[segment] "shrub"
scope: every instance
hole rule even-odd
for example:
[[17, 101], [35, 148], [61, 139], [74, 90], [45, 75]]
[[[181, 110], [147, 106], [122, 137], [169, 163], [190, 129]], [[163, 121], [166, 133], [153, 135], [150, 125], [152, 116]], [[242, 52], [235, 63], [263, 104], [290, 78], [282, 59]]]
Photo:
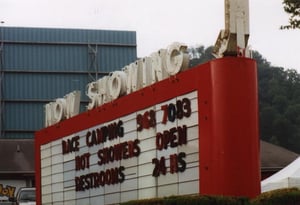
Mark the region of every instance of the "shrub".
[[259, 196], [251, 201], [251, 204], [254, 205], [300, 205], [300, 190], [297, 188], [288, 188], [284, 189], [280, 189], [263, 193]]
[[268, 192], [264, 193], [260, 195], [254, 199], [250, 200], [247, 198], [238, 197], [218, 196], [191, 195], [185, 196], [173, 196], [161, 198], [146, 199], [130, 201], [122, 204], [123, 205], [300, 205], [300, 190], [296, 188], [288, 188], [286, 189], [281, 189]]
[[161, 198], [138, 200], [131, 201], [124, 203], [121, 204], [123, 205], [249, 205], [249, 200], [246, 198], [231, 197], [223, 196], [207, 196], [197, 195], [193, 195], [191, 196], [173, 196]]

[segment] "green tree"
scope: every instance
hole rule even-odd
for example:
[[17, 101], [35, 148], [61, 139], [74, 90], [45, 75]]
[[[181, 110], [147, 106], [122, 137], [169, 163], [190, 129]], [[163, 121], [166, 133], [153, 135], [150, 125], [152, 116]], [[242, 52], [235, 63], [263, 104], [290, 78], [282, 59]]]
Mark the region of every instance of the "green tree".
[[258, 73], [260, 121], [260, 135], [261, 139], [277, 144], [298, 153], [300, 149], [300, 76], [297, 71], [292, 69], [286, 70], [280, 67], [274, 67], [256, 51], [254, 51], [253, 56], [257, 63]]
[[212, 54], [213, 46], [206, 48], [202, 45], [197, 47], [192, 47], [188, 49], [188, 52], [190, 56], [190, 67], [193, 67], [199, 64], [202, 64], [208, 61], [213, 59], [214, 58]]
[[289, 24], [284, 26], [281, 26], [281, 29], [300, 29], [300, 0], [284, 0], [283, 3], [284, 7], [283, 7], [285, 12], [289, 14]]

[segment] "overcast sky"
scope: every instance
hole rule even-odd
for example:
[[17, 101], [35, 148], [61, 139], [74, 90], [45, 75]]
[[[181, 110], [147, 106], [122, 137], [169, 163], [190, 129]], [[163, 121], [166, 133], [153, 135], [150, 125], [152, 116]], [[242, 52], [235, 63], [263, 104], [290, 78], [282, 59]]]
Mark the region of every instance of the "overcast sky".
[[[186, 0], [184, 1], [174, 0], [68, 0], [0, 0], [0, 21], [4, 21], [4, 26], [48, 27], [69, 28], [107, 29], [118, 30], [131, 30], [137, 32], [137, 51], [138, 57], [142, 57], [147, 56], [161, 48], [165, 48], [174, 41], [185, 43], [190, 46], [200, 45], [209, 46], [214, 44], [220, 30], [224, 28], [224, 0]], [[253, 49], [258, 51], [273, 65], [296, 69], [300, 74], [300, 30], [280, 30], [279, 27], [288, 22], [288, 16], [284, 12], [282, 6], [282, 0], [249, 0], [250, 4], [250, 44]]]

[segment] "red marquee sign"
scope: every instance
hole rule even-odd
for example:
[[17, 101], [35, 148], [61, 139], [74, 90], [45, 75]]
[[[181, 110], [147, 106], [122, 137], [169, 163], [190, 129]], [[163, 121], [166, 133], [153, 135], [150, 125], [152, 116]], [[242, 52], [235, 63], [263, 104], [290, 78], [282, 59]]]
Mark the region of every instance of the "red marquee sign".
[[96, 108], [36, 132], [35, 140], [36, 158], [36, 170], [37, 204], [53, 204], [58, 203], [81, 204], [114, 204], [130, 200], [173, 195], [200, 194], [256, 197], [260, 192], [260, 168], [259, 145], [257, 79], [257, 71], [255, 61], [247, 58], [233, 58], [229, 57], [211, 61], [207, 63], [190, 69]]

